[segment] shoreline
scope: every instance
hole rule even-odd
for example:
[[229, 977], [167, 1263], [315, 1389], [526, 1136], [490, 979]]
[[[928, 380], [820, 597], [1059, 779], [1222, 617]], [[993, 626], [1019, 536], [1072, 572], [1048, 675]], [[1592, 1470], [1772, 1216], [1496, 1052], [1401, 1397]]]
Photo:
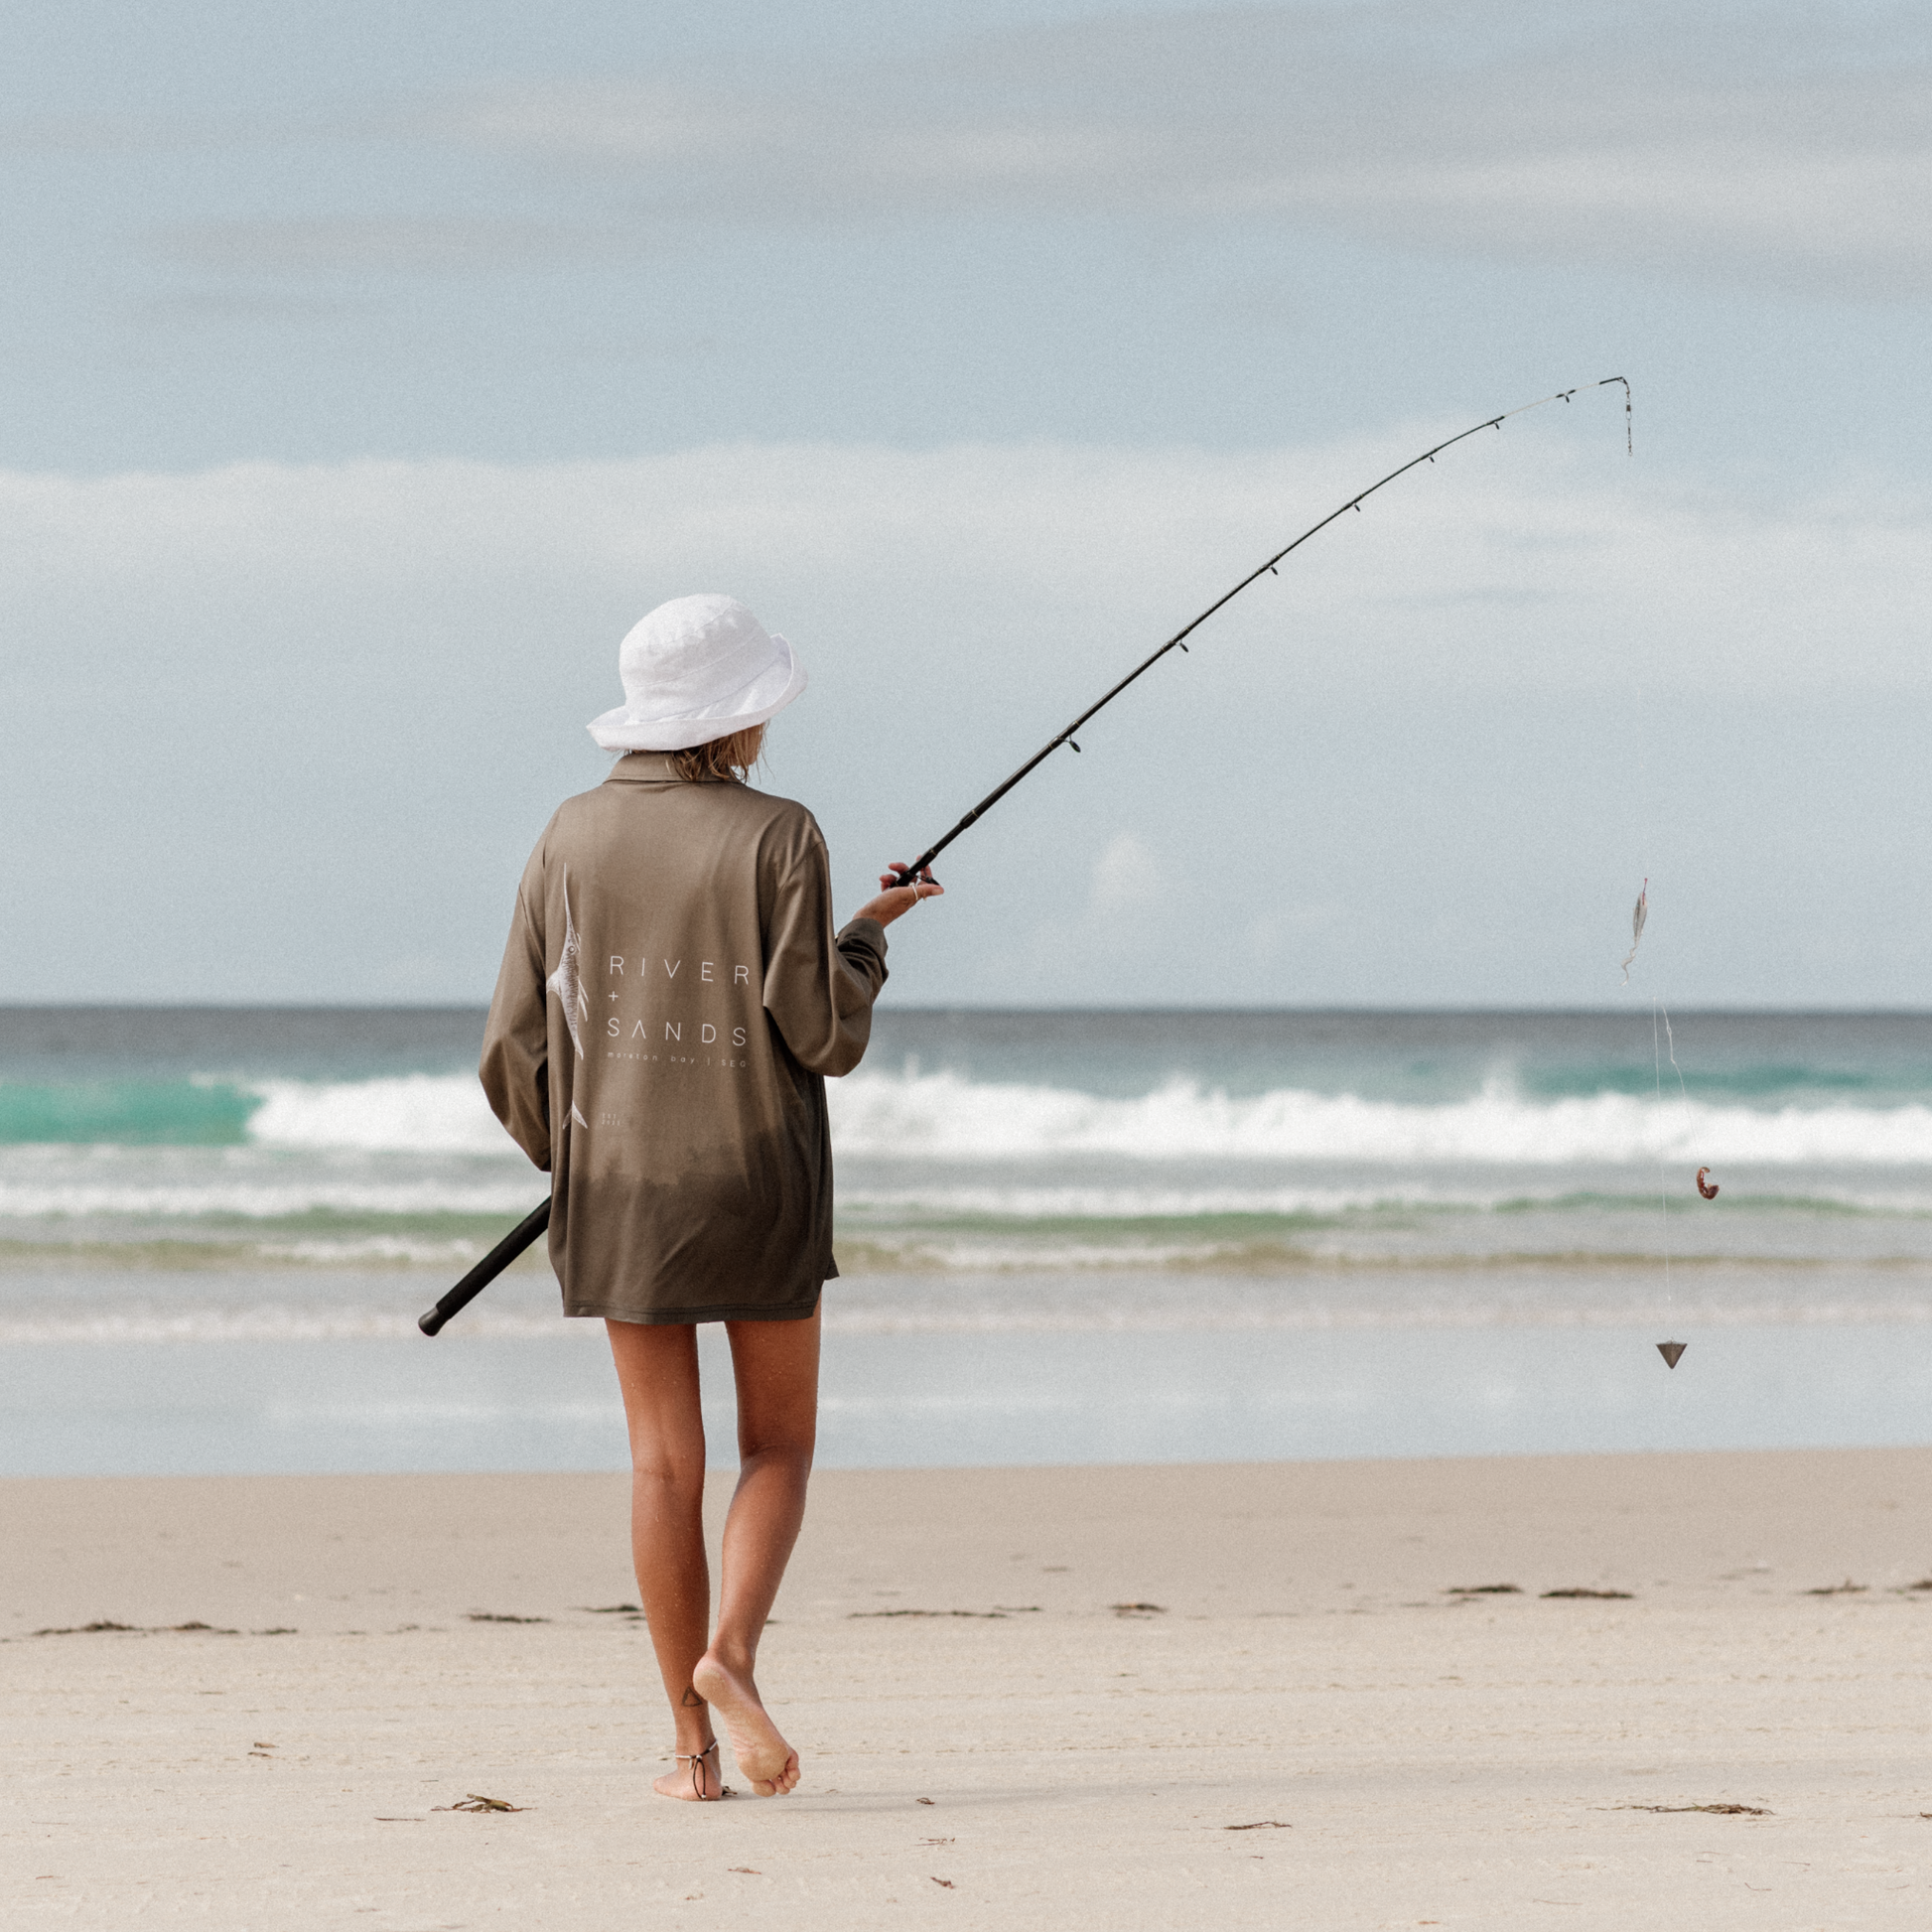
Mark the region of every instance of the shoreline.
[[[1543, 1453], [1909, 1447], [1926, 1444], [1932, 1405], [1932, 1322], [1791, 1322], [1716, 1327], [1681, 1306], [1667, 1326], [1641, 1315], [1618, 1323], [1325, 1325], [1173, 1324], [1114, 1304], [1107, 1324], [1060, 1326], [1048, 1311], [989, 1327], [899, 1308], [872, 1325], [828, 1321], [821, 1375], [820, 1469], [1159, 1464]], [[547, 1314], [457, 1329], [431, 1343], [414, 1331], [415, 1296], [372, 1331], [361, 1315], [332, 1334], [328, 1308], [310, 1311], [293, 1332], [272, 1332], [292, 1311], [231, 1310], [240, 1331], [33, 1340], [0, 1351], [0, 1473], [12, 1476], [615, 1470], [628, 1462], [607, 1343], [596, 1325]], [[715, 1325], [700, 1329], [707, 1431], [722, 1460], [730, 1460], [736, 1420], [725, 1337]], [[1666, 1369], [1654, 1345], [1667, 1338], [1691, 1344], [1676, 1370]]]

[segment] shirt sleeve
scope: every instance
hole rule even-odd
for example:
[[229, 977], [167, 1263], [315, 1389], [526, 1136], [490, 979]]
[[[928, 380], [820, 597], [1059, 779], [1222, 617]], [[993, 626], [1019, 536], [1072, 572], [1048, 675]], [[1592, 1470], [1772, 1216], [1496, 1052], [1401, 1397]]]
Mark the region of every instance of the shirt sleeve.
[[829, 864], [822, 838], [811, 824], [774, 881], [770, 915], [766, 925], [763, 1005], [792, 1054], [809, 1071], [830, 1076], [844, 1075], [858, 1065], [868, 1045], [873, 1004], [887, 978], [885, 929], [874, 919], [855, 919], [835, 936], [832, 923]]
[[552, 1166], [548, 1066], [548, 1025], [545, 978], [543, 845], [541, 841], [525, 869], [484, 1034], [480, 1078], [492, 1111], [537, 1168], [547, 1173]]

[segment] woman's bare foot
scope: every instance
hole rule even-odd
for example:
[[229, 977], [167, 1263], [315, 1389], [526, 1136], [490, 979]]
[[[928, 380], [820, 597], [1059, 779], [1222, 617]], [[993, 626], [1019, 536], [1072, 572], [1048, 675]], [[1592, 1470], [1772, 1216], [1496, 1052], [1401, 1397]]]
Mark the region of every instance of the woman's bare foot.
[[772, 1723], [759, 1698], [751, 1671], [730, 1668], [709, 1650], [694, 1669], [692, 1683], [723, 1723], [741, 1773], [758, 1796], [787, 1795], [799, 1781], [799, 1759]]
[[673, 1770], [654, 1779], [652, 1789], [660, 1796], [687, 1801], [715, 1801], [730, 1794], [723, 1784], [716, 1738], [696, 1754], [677, 1753]]

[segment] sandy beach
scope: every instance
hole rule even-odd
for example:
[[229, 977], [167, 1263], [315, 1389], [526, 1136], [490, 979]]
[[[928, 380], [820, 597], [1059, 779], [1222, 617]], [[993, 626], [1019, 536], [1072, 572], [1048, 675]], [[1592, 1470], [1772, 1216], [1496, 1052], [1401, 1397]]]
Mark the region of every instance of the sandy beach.
[[[648, 1795], [667, 1732], [624, 1560], [624, 1478], [586, 1475], [20, 1480], [0, 1486], [7, 1528], [4, 1601], [6, 1913], [10, 1923], [612, 1927], [670, 1922], [873, 1926], [931, 1919], [986, 1926], [1923, 1926], [1932, 1912], [1931, 1589], [1932, 1450], [1858, 1451], [991, 1471], [826, 1472], [762, 1657], [772, 1705], [806, 1763], [797, 1796], [696, 1808]], [[520, 1807], [514, 1814], [451, 1811], [473, 1793]]]

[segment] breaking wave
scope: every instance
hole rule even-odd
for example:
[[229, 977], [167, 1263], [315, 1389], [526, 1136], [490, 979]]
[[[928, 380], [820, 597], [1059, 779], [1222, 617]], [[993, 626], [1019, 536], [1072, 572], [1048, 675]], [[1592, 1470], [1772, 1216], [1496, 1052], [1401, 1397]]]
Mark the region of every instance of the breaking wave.
[[[1667, 1161], [1828, 1167], [1932, 1167], [1932, 1108], [1917, 1102], [1880, 1108], [1834, 1101], [1772, 1108], [1607, 1092], [1533, 1098], [1498, 1080], [1463, 1098], [1431, 1103], [1369, 1099], [1290, 1087], [1244, 1098], [1182, 1078], [1136, 1097], [1103, 1096], [1052, 1085], [980, 1082], [953, 1072], [861, 1072], [828, 1088], [836, 1147], [846, 1156], [966, 1163], [1099, 1155], [1130, 1161], [1213, 1160], [1542, 1169]], [[191, 1081], [60, 1090], [0, 1085], [0, 1144], [242, 1147], [299, 1152], [517, 1157], [472, 1076], [417, 1073], [355, 1081]]]
[[1113, 1098], [1048, 1087], [981, 1084], [942, 1072], [901, 1076], [858, 1074], [838, 1084], [831, 1099], [836, 1143], [841, 1153], [962, 1162], [1081, 1155], [1151, 1160], [1198, 1159], [1545, 1168], [1688, 1160], [1797, 1166], [1932, 1165], [1932, 1109], [1918, 1103], [1880, 1110], [1840, 1104], [1770, 1111], [1682, 1100], [1657, 1101], [1615, 1093], [1535, 1101], [1495, 1081], [1470, 1098], [1435, 1104], [1380, 1101], [1290, 1088], [1239, 1099], [1190, 1081], [1174, 1081], [1141, 1097]]
[[374, 1152], [496, 1154], [514, 1151], [500, 1124], [493, 1117], [474, 1076], [412, 1074], [345, 1083], [311, 1083], [287, 1080], [261, 1082], [252, 1089], [261, 1102], [247, 1123], [247, 1139], [255, 1146], [296, 1150], [342, 1149]]

